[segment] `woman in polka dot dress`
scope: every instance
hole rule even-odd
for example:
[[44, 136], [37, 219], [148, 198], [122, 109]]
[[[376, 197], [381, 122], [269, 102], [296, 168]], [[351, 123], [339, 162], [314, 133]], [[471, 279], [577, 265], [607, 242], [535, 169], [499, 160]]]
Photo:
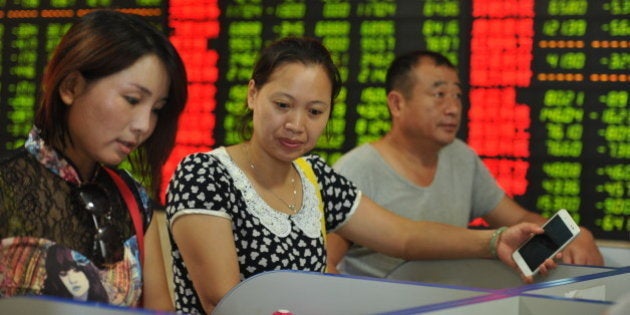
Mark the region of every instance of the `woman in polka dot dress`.
[[[324, 131], [331, 113], [334, 100], [341, 88], [341, 79], [327, 49], [316, 40], [307, 38], [285, 38], [273, 43], [262, 52], [248, 86], [247, 97], [247, 112], [243, 126], [244, 143], [215, 149], [209, 152], [192, 154], [182, 160], [169, 184], [167, 199], [167, 216], [170, 226], [174, 264], [174, 278], [177, 311], [188, 313], [210, 313], [225, 294], [242, 280], [265, 271], [287, 269], [324, 272], [326, 264], [325, 231], [334, 231], [351, 240], [387, 254], [408, 259], [492, 257], [491, 252], [496, 249], [500, 259], [511, 265], [510, 253], [531, 234], [543, 231], [533, 224], [522, 224], [506, 230], [495, 242], [491, 242], [493, 231], [474, 231], [431, 222], [413, 222], [389, 212], [367, 198], [349, 181], [331, 169], [321, 157], [308, 154]], [[553, 268], [555, 264], [550, 259], [542, 269]], [[491, 250], [489, 243], [498, 244]]]

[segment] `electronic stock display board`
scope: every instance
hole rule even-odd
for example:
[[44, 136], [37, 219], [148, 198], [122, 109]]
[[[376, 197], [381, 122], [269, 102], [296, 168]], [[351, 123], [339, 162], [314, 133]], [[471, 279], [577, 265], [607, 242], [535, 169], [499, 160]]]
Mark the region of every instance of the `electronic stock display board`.
[[0, 57], [2, 61], [0, 71], [0, 152], [20, 146], [30, 127], [36, 101], [37, 84], [47, 56], [75, 15], [98, 6], [131, 9], [167, 26], [168, 34], [188, 65], [190, 99], [180, 124], [176, 147], [164, 171], [167, 178], [184, 155], [238, 142], [238, 117], [244, 105], [247, 84], [257, 53], [272, 40], [289, 35], [318, 37], [328, 47], [341, 71], [345, 85], [336, 103], [330, 124], [330, 137], [321, 140], [315, 151], [332, 163], [342, 154], [358, 145], [377, 139], [390, 129], [383, 81], [387, 67], [397, 54], [414, 49], [427, 49], [441, 52], [458, 66], [465, 86], [465, 110], [460, 137], [476, 150], [507, 193], [523, 206], [548, 216], [560, 208], [566, 208], [580, 224], [590, 228], [599, 239], [630, 240], [630, 110], [628, 105], [630, 78], [630, 0], [484, 0], [459, 1], [441, 0], [337, 0], [321, 1], [289, 0], [116, 1], [112, 0], [74, 1], [0, 0]]

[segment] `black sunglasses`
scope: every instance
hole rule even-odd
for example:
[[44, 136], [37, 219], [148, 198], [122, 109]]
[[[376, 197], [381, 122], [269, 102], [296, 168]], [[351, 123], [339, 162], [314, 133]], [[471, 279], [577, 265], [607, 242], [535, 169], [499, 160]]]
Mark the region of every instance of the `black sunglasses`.
[[113, 226], [111, 214], [112, 208], [106, 190], [102, 187], [96, 184], [85, 184], [78, 188], [76, 196], [78, 204], [91, 214], [96, 232], [94, 235], [93, 251], [94, 253], [92, 261], [99, 267], [117, 262], [123, 258], [124, 246], [120, 235]]

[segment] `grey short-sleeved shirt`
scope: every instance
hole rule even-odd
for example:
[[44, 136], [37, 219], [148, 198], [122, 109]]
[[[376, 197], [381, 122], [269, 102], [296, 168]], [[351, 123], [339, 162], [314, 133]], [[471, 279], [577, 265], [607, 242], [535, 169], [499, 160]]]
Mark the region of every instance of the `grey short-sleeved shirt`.
[[[340, 158], [334, 166], [338, 172], [354, 182], [365, 195], [384, 207], [412, 220], [422, 220], [435, 221], [465, 227], [472, 219], [483, 216], [496, 207], [505, 194], [475, 152], [460, 140], [456, 140], [442, 149], [439, 154], [438, 168], [433, 182], [428, 187], [420, 187], [401, 176], [392, 169], [372, 145], [365, 144], [352, 150]], [[364, 247], [353, 245], [346, 255], [342, 267], [345, 272], [353, 274], [384, 277], [404, 260], [380, 254]]]

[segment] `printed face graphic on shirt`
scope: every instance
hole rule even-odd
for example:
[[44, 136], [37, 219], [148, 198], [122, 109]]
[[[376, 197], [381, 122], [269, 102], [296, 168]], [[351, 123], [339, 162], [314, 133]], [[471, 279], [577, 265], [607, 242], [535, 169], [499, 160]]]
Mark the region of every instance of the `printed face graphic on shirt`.
[[60, 272], [59, 277], [62, 282], [74, 299], [87, 300], [87, 296], [89, 288], [89, 282], [87, 277], [85, 273], [77, 269], [68, 269], [70, 270]]

